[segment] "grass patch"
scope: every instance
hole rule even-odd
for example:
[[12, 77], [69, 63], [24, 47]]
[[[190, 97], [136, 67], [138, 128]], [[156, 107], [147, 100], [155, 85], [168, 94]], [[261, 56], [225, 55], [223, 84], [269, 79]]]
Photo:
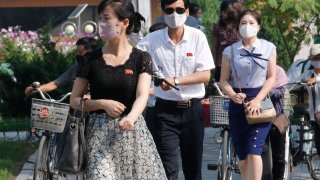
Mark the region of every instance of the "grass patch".
[[6, 118], [0, 119], [0, 131], [25, 131], [29, 129], [30, 127], [30, 119], [26, 117], [22, 117], [20, 118]]
[[20, 172], [24, 164], [27, 160], [30, 155], [34, 152], [36, 148], [35, 145], [29, 142], [25, 142], [17, 141], [14, 142], [0, 141], [0, 180], [12, 180], [16, 178], [16, 177]]

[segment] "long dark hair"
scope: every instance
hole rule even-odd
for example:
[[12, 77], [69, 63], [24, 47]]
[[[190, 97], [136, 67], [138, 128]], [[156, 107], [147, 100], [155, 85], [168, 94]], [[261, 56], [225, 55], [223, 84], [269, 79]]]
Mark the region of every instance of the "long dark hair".
[[129, 20], [129, 25], [126, 31], [126, 34], [129, 34], [133, 32], [136, 33], [140, 31], [141, 27], [141, 21], [144, 21], [145, 23], [145, 18], [139, 13], [134, 11], [134, 8], [132, 2], [131, 4], [131, 0], [102, 0], [98, 6], [98, 14], [101, 14], [106, 7], [110, 5], [114, 10], [117, 17], [120, 21], [127, 19]]
[[[223, 20], [222, 18], [222, 14], [223, 12], [228, 10], [229, 6], [232, 6], [236, 3], [233, 1], [229, 0], [225, 0], [221, 2], [220, 7], [220, 15], [219, 20], [218, 22], [219, 26], [224, 27], [226, 26], [226, 24]], [[236, 22], [237, 24], [238, 18], [237, 20], [238, 13], [240, 10], [234, 7], [233, 6], [232, 11], [228, 12], [233, 14], [229, 14], [232, 15], [232, 18], [227, 21], [233, 21], [235, 25]]]

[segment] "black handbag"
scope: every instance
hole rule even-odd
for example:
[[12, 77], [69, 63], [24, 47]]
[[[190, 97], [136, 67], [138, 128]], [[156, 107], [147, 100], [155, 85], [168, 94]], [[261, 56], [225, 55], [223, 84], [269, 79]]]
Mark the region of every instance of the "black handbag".
[[56, 169], [60, 172], [67, 174], [82, 174], [85, 170], [87, 162], [87, 152], [85, 134], [85, 121], [83, 109], [84, 100], [81, 100], [77, 108], [81, 106], [80, 114], [75, 109], [73, 115], [69, 114], [63, 133], [58, 136], [58, 140], [56, 156]]

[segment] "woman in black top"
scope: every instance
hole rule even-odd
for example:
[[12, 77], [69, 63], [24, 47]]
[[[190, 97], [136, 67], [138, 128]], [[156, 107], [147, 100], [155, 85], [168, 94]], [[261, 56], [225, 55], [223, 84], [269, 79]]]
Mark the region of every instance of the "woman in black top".
[[79, 103], [87, 84], [90, 84], [91, 99], [85, 101], [84, 108], [85, 111], [90, 111], [90, 118], [87, 124], [88, 154], [88, 165], [86, 173], [86, 179], [166, 179], [165, 172], [151, 135], [141, 114], [146, 105], [151, 78], [152, 68], [151, 56], [147, 53], [132, 47], [128, 42], [127, 35], [132, 32], [139, 32], [141, 25], [140, 21], [145, 19], [139, 13], [135, 13], [133, 6], [130, 0], [103, 0], [98, 7], [98, 12], [100, 16], [99, 27], [99, 33], [101, 38], [107, 42], [104, 47], [89, 54], [87, 63], [80, 68], [72, 91], [71, 101], [71, 105], [74, 109]]

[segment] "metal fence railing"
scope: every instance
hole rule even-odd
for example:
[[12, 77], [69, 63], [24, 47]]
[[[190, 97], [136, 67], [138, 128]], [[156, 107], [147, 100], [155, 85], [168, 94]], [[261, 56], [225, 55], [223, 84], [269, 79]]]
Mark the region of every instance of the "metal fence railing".
[[1, 119], [0, 117], [0, 141], [28, 141], [32, 138], [32, 134], [30, 131], [30, 124], [29, 119], [18, 118], [8, 119]]

